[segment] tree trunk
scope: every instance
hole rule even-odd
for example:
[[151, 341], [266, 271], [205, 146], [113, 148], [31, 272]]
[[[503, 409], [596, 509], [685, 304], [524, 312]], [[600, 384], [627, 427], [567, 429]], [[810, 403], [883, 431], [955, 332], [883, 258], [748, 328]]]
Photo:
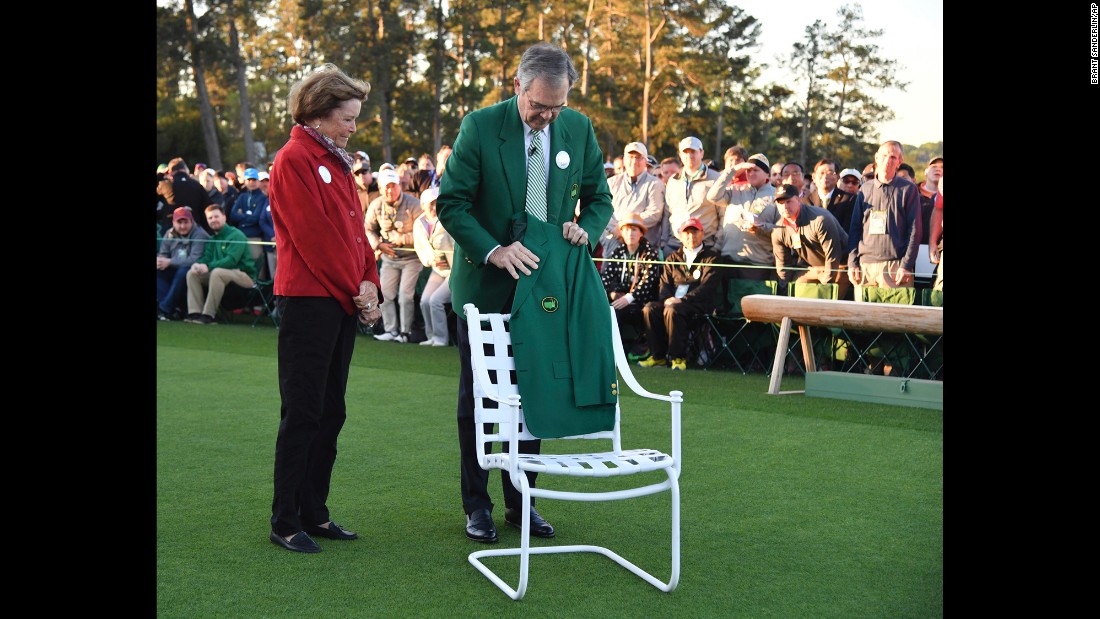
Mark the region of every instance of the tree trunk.
[[812, 115], [811, 114], [812, 99], [814, 86], [814, 75], [813, 70], [814, 64], [811, 60], [810, 67], [810, 71], [809, 86], [807, 90], [806, 102], [801, 133], [800, 156], [799, 161], [805, 165], [807, 154], [809, 127]]
[[223, 169], [213, 115], [205, 80], [205, 70], [198, 38], [198, 29], [192, 0], [185, 0], [189, 40], [191, 47], [192, 65], [200, 111], [200, 117], [207, 156], [208, 166], [217, 169]]
[[442, 83], [444, 54], [443, 49], [443, 41], [445, 34], [442, 0], [436, 0], [436, 39], [434, 47], [435, 65], [433, 69], [433, 89], [434, 99], [432, 127], [433, 143], [433, 155], [438, 152], [442, 145], [442, 135], [440, 111], [442, 104]]
[[589, 4], [585, 19], [584, 42], [584, 55], [581, 78], [581, 95], [586, 97], [588, 88], [588, 76], [591, 51], [591, 27], [594, 14], [594, 8], [595, 0], [589, 0]]
[[227, 4], [228, 13], [230, 48], [230, 54], [237, 73], [237, 83], [240, 99], [240, 120], [242, 131], [242, 138], [245, 148], [245, 160], [256, 163], [256, 152], [252, 128], [252, 117], [250, 107], [250, 99], [248, 95], [246, 69], [244, 59], [240, 51], [239, 39], [235, 23], [235, 6], [232, 1]]
[[653, 37], [651, 22], [651, 0], [645, 0], [645, 32], [644, 37], [645, 67], [644, 71], [641, 128], [641, 142], [648, 145], [649, 141], [650, 111], [650, 98], [652, 79], [652, 49]]

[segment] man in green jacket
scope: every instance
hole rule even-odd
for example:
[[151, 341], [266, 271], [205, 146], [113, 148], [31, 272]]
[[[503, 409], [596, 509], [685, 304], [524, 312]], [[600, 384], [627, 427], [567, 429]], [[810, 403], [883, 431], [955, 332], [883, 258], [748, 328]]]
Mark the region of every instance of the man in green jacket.
[[[554, 45], [539, 43], [524, 51], [514, 81], [515, 97], [468, 114], [463, 121], [440, 186], [437, 217], [456, 242], [451, 278], [452, 304], [458, 315], [457, 338], [461, 363], [457, 410], [461, 465], [461, 493], [468, 538], [481, 542], [497, 542], [497, 534], [491, 515], [493, 504], [487, 490], [488, 472], [480, 468], [477, 460], [469, 341], [463, 305], [472, 302], [480, 311], [509, 313], [516, 309], [513, 328], [535, 327], [557, 321], [542, 322], [556, 306], [577, 304], [570, 298], [521, 303], [537, 290], [533, 280], [564, 281], [564, 270], [584, 264], [569, 258], [542, 261], [549, 253], [568, 254], [548, 245], [535, 246], [550, 228], [570, 245], [584, 247], [584, 259], [598, 285], [598, 275], [589, 255], [612, 214], [611, 198], [603, 168], [603, 158], [590, 120], [579, 112], [565, 108], [568, 93], [578, 75], [568, 54]], [[506, 523], [519, 527], [522, 520], [520, 495], [506, 475], [502, 475]], [[526, 381], [535, 380], [540, 362], [516, 350], [517, 377], [522, 395]], [[552, 538], [555, 529], [531, 507], [531, 535]], [[578, 391], [577, 407], [589, 403], [601, 410], [607, 397], [585, 388]], [[540, 441], [520, 442], [523, 453], [539, 453]], [[562, 270], [551, 275], [531, 276], [542, 267]], [[598, 299], [610, 328], [610, 312], [601, 294]], [[523, 347], [538, 356], [537, 345]], [[579, 268], [580, 277], [588, 281], [586, 269]], [[529, 473], [528, 482], [534, 487], [535, 476]], [[523, 295], [517, 293], [517, 283], [523, 284]], [[561, 341], [567, 338], [555, 325]], [[598, 315], [596, 311], [569, 313]], [[583, 368], [570, 368], [572, 376]], [[525, 241], [530, 226], [533, 235]]]
[[[256, 274], [255, 265], [248, 247], [249, 240], [242, 231], [226, 223], [226, 216], [222, 206], [211, 204], [205, 208], [206, 219], [213, 233], [206, 243], [203, 256], [192, 265], [186, 276], [188, 293], [188, 314], [184, 322], [208, 325], [216, 323], [215, 316], [228, 283], [234, 283], [246, 289], [251, 288]], [[204, 291], [206, 287], [210, 288], [204, 300]]]

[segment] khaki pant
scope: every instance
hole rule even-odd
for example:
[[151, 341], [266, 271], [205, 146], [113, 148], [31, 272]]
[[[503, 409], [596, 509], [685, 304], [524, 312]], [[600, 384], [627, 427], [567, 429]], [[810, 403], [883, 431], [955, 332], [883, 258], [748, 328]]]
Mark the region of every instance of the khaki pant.
[[[228, 283], [234, 283], [247, 289], [252, 287], [253, 281], [247, 274], [237, 269], [216, 268], [204, 273], [198, 273], [194, 271], [189, 271], [186, 276], [187, 284], [188, 314], [202, 313], [214, 317], [224, 295], [225, 288]], [[203, 295], [205, 286], [209, 288], [204, 301]]]

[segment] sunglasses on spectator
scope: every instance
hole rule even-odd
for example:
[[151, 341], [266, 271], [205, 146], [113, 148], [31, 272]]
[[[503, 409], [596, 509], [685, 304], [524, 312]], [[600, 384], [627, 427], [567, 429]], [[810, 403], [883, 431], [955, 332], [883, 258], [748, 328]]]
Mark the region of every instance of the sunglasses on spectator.
[[371, 171], [369, 167], [365, 168], [363, 168], [354, 172], [355, 175], [362, 175], [370, 172]]

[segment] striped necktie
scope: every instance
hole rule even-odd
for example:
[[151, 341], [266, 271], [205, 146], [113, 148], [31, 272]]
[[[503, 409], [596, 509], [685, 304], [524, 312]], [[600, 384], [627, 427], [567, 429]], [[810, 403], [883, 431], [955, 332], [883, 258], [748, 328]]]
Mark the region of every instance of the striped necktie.
[[547, 217], [546, 206], [546, 182], [543, 164], [543, 150], [541, 132], [536, 130], [531, 130], [532, 141], [527, 162], [527, 188], [525, 206], [527, 212], [542, 221], [546, 221]]

